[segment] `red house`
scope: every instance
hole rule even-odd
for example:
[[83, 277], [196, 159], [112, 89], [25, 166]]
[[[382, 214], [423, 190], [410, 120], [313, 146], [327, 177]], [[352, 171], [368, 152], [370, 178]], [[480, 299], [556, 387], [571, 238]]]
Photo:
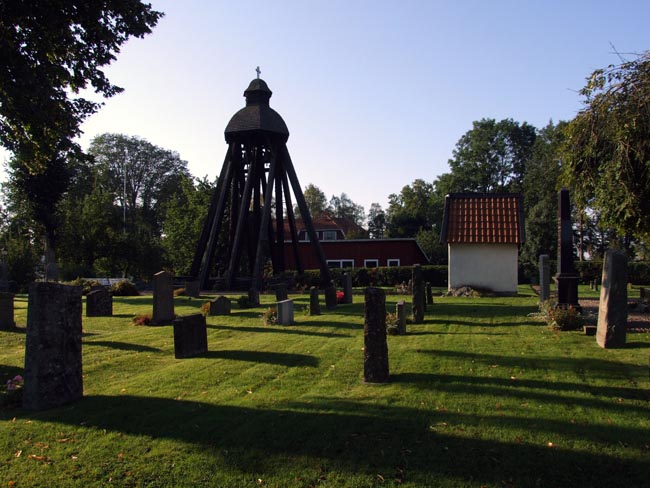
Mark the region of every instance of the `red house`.
[[[415, 264], [428, 264], [429, 260], [415, 239], [410, 238], [380, 239], [355, 238], [367, 236], [367, 231], [348, 219], [337, 218], [325, 213], [320, 217], [313, 220], [315, 229], [329, 268], [345, 268], [407, 266], [411, 266]], [[317, 269], [319, 265], [313, 252], [308, 237], [301, 219], [296, 219], [297, 232], [299, 241], [298, 250], [301, 262], [305, 269]], [[290, 239], [285, 241], [284, 250], [284, 261], [287, 269], [297, 269], [293, 243]], [[291, 236], [290, 231], [287, 227], [284, 234]]]

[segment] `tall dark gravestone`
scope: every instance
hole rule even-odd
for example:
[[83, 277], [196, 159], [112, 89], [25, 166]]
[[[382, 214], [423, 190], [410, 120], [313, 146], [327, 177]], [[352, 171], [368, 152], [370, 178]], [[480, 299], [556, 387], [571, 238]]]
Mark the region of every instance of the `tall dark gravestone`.
[[320, 308], [319, 297], [319, 292], [317, 287], [312, 286], [310, 289], [310, 302], [309, 315], [316, 316], [321, 314]]
[[370, 287], [365, 289], [365, 311], [364, 334], [364, 381], [372, 383], [378, 383], [387, 382], [389, 377], [388, 351], [386, 333], [386, 319], [385, 294], [383, 290], [379, 288]]
[[155, 324], [171, 324], [175, 317], [174, 310], [173, 285], [173, 278], [172, 274], [166, 271], [162, 271], [155, 274], [153, 280], [153, 311], [152, 322]]
[[82, 287], [64, 285], [48, 282], [38, 282], [30, 284], [29, 291], [25, 359], [23, 407], [28, 410], [42, 410], [59, 406], [80, 399], [83, 393], [82, 364]]
[[422, 270], [421, 265], [417, 264], [412, 267], [412, 309], [413, 323], [418, 324], [423, 323], [426, 307], [426, 301], [425, 292], [422, 274]]
[[14, 294], [0, 291], [0, 330], [5, 329], [11, 329], [15, 327], [14, 314]]
[[603, 263], [602, 282], [597, 327], [597, 343], [604, 348], [610, 348], [623, 347], [626, 342], [626, 332], [628, 315], [627, 304], [627, 287], [628, 283], [627, 262], [627, 256], [623, 253], [609, 249], [605, 254]]
[[192, 315], [177, 317], [173, 322], [174, 342], [175, 358], [179, 359], [191, 357], [206, 353], [208, 349], [207, 342], [207, 335], [206, 320], [204, 314], [192, 314]]
[[550, 298], [550, 272], [549, 255], [545, 254], [539, 255], [539, 284], [540, 288], [539, 295], [540, 302], [544, 302]]
[[557, 303], [558, 307], [567, 307], [572, 306], [580, 309], [578, 301], [578, 287], [579, 277], [574, 268], [573, 257], [573, 232], [571, 218], [571, 210], [569, 190], [563, 189], [559, 191], [558, 200], [558, 241], [557, 274], [555, 277], [557, 292]]

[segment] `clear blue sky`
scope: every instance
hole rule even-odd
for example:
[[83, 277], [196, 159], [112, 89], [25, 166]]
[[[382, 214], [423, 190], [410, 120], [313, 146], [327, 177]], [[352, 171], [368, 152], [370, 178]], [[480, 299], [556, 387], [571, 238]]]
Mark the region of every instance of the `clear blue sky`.
[[282, 115], [291, 133], [288, 144], [302, 187], [313, 182], [329, 197], [344, 192], [368, 210], [373, 201], [386, 207], [388, 196], [419, 177], [429, 182], [448, 169], [447, 163], [459, 138], [480, 118], [509, 118], [541, 128], [551, 120], [570, 120], [581, 107], [578, 91], [591, 71], [619, 61], [610, 44], [623, 54], [650, 50], [650, 1], [435, 1], [397, 0], [247, 1], [152, 0], [153, 7], [167, 13], [149, 37], [129, 41], [106, 74], [127, 91], [107, 101], [105, 107], [84, 124], [83, 147], [98, 133], [115, 132], [140, 136], [160, 146], [179, 152], [194, 176], [217, 176], [226, 150], [223, 131], [231, 116], [244, 105], [243, 92], [259, 67], [273, 94], [270, 105]]

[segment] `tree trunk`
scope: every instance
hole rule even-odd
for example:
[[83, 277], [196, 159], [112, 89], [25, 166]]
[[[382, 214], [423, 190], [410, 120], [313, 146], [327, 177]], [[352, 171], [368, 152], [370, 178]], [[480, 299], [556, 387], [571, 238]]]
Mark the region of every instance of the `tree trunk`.
[[56, 262], [54, 240], [54, 232], [51, 230], [46, 230], [45, 235], [45, 281], [59, 281], [59, 270]]

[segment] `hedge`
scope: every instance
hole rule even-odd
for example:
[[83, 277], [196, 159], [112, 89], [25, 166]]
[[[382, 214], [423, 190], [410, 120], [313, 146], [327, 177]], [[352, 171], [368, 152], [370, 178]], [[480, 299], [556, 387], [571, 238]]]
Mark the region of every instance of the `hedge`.
[[[585, 261], [576, 261], [574, 263], [574, 267], [580, 278], [580, 283], [588, 283], [595, 279], [600, 281], [602, 276], [602, 269], [603, 263], [601, 260]], [[628, 281], [633, 284], [640, 285], [645, 285], [650, 284], [650, 262], [632, 261], [628, 263]], [[556, 261], [549, 261], [552, 276], [556, 275]], [[533, 280], [537, 279], [538, 273], [538, 269], [528, 276], [533, 278]], [[525, 271], [524, 275], [529, 275]]]
[[[395, 286], [402, 283], [408, 283], [411, 278], [412, 272], [412, 266], [401, 266], [399, 267], [357, 268], [349, 269], [330, 269], [332, 279], [337, 286], [342, 286], [342, 274], [349, 271], [352, 275], [353, 286], [357, 287], [376, 286]], [[447, 286], [447, 266], [443, 265], [429, 265], [427, 266], [422, 266], [424, 282], [429, 282], [433, 286], [443, 287]], [[296, 287], [308, 288], [312, 286], [321, 286], [320, 270], [307, 270], [303, 273], [294, 275], [294, 279]]]

